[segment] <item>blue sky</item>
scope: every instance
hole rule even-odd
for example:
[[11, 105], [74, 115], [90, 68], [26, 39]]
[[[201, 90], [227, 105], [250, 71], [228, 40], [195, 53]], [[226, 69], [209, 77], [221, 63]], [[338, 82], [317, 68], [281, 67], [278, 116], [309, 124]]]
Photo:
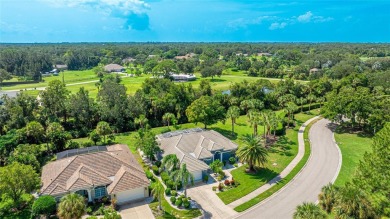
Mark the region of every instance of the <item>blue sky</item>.
[[390, 0], [374, 0], [370, 1], [348, 0], [341, 1], [335, 0], [319, 1], [315, 0], [297, 1], [260, 1], [247, 0], [243, 1], [231, 0], [137, 0], [0, 0], [0, 42], [137, 42], [141, 41], [188, 42], [211, 42], [215, 41], [254, 42], [390, 42]]

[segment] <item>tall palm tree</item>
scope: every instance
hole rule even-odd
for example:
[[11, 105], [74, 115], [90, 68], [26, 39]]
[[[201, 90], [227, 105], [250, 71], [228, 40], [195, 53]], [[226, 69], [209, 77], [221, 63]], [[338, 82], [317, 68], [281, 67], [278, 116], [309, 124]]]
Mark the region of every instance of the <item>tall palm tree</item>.
[[164, 198], [164, 194], [165, 190], [163, 186], [160, 182], [157, 182], [153, 183], [151, 187], [152, 189], [152, 193], [154, 198], [158, 199], [159, 205], [159, 210], [162, 210], [162, 199]]
[[300, 105], [301, 113], [303, 112], [303, 106], [307, 101], [305, 98], [301, 97], [296, 100], [298, 102], [296, 103]]
[[231, 108], [230, 106], [227, 112], [226, 117], [226, 118], [231, 119], [232, 125], [232, 134], [234, 134], [234, 125], [236, 121], [236, 120], [240, 115], [240, 111], [239, 107], [235, 106], [231, 106]]
[[180, 162], [176, 155], [177, 154], [170, 154], [164, 157], [163, 157], [161, 165], [165, 168], [164, 169], [168, 171], [168, 173], [170, 173], [175, 170], [179, 168], [180, 166], [179, 167]]
[[166, 123], [169, 129], [170, 123], [170, 122], [174, 122], [176, 119], [175, 115], [171, 113], [165, 113], [162, 118], [165, 124]]
[[290, 127], [291, 118], [293, 114], [297, 109], [298, 108], [297, 105], [293, 102], [288, 102], [286, 105], [286, 106], [285, 110], [288, 115], [288, 127]]
[[60, 203], [58, 207], [58, 214], [59, 218], [64, 219], [78, 219], [82, 217], [82, 216], [86, 211], [86, 207], [84, 197], [78, 194], [74, 193], [73, 194], [69, 194], [63, 197], [62, 198]]
[[137, 118], [135, 118], [134, 122], [139, 125], [141, 126], [139, 127], [143, 129], [146, 125], [148, 123], [148, 119], [146, 118], [144, 114], [142, 114]]
[[274, 111], [271, 115], [270, 120], [271, 129], [272, 129], [274, 133], [273, 134], [275, 139], [276, 135], [276, 131], [280, 122], [282, 122], [282, 120]]
[[313, 203], [309, 203], [305, 202], [304, 203], [298, 206], [297, 206], [296, 210], [293, 215], [293, 218], [296, 219], [325, 219], [327, 218], [327, 214], [321, 210], [321, 208]]
[[260, 138], [246, 134], [246, 135], [243, 136], [244, 145], [241, 145], [236, 152], [236, 156], [242, 161], [248, 163], [249, 167], [249, 171], [255, 172], [254, 166], [256, 165], [260, 166], [264, 166], [268, 159], [268, 152], [266, 148], [263, 145]]
[[311, 106], [312, 102], [316, 100], [316, 96], [310, 93], [307, 98], [309, 102], [309, 112], [311, 110]]
[[319, 202], [319, 204], [322, 208], [324, 210], [328, 213], [330, 213], [331, 212], [336, 200], [337, 188], [333, 184], [329, 183], [329, 184], [323, 187], [322, 186], [321, 192], [318, 196]]
[[184, 187], [184, 192], [186, 197], [187, 197], [187, 193], [186, 192], [188, 184], [194, 185], [194, 177], [188, 170], [185, 163], [182, 163], [182, 164], [181, 168], [171, 173], [171, 177], [176, 181], [180, 181]]
[[249, 117], [249, 121], [251, 125], [253, 128], [253, 136], [257, 136], [258, 130], [258, 126], [261, 122], [261, 115], [259, 111], [255, 110], [250, 110], [248, 113]]

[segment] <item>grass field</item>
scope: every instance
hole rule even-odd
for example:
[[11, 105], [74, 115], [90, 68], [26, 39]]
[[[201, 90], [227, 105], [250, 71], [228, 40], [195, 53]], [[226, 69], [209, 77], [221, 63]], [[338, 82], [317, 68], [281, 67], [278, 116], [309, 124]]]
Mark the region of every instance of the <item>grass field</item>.
[[[89, 81], [94, 80], [98, 80], [98, 78], [95, 73], [91, 70], [86, 70], [82, 71], [66, 71], [60, 72], [58, 76], [53, 76], [45, 77], [43, 78], [43, 82], [36, 83], [22, 84], [18, 84], [10, 86], [3, 86], [2, 89], [5, 90], [19, 90], [27, 88], [34, 88], [43, 87], [47, 86], [49, 82], [54, 80], [58, 80], [62, 81], [64, 75], [65, 84], [66, 83], [75, 83]], [[18, 79], [14, 78], [13, 79], [9, 81], [4, 81], [7, 82], [16, 82], [17, 80]]]
[[[33, 88], [39, 88], [46, 87], [50, 81], [57, 80], [55, 79], [62, 81], [63, 75], [68, 89], [71, 93], [76, 93], [82, 86], [89, 92], [91, 97], [95, 99], [98, 92], [95, 81], [99, 79], [92, 70], [86, 70], [82, 71], [66, 71], [62, 72], [57, 76], [44, 77], [44, 81], [37, 83], [19, 84], [3, 86], [3, 90], [26, 90], [27, 93], [34, 96], [38, 95], [39, 91]], [[185, 84], [192, 84], [194, 88], [197, 88], [202, 80], [209, 80], [211, 84], [212, 89], [219, 91], [228, 90], [231, 84], [237, 82], [241, 82], [245, 80], [250, 81], [261, 79], [265, 79], [269, 80], [274, 84], [278, 83], [281, 79], [270, 78], [254, 77], [247, 76], [244, 71], [232, 71], [228, 69], [223, 72], [222, 77], [214, 77], [214, 79], [208, 78], [201, 78], [200, 74], [196, 73], [198, 78], [196, 81], [184, 82]], [[144, 75], [137, 77], [124, 77], [121, 82], [127, 89], [127, 94], [134, 94], [137, 90], [141, 88], [142, 84], [151, 75]], [[9, 81], [4, 82], [17, 82], [17, 78], [14, 78]], [[82, 82], [92, 81], [89, 83], [84, 83]], [[178, 84], [183, 82], [176, 82]], [[84, 84], [76, 84], [78, 83], [82, 83]]]
[[368, 137], [362, 137], [357, 134], [353, 134], [345, 133], [339, 134], [335, 133], [335, 139], [337, 143], [340, 148], [342, 155], [342, 164], [340, 172], [336, 180], [335, 185], [342, 186], [351, 179], [358, 165], [360, 160], [362, 159], [365, 152], [371, 152], [371, 147], [372, 139]]
[[[302, 159], [297, 165], [285, 178], [280, 181], [275, 185], [266, 191], [262, 193], [258, 196], [245, 203], [242, 204], [233, 209], [238, 212], [242, 212], [259, 203], [269, 197], [276, 192], [282, 188], [296, 176], [306, 163], [310, 155], [311, 149], [310, 151], [310, 146], [308, 136], [309, 131], [311, 127], [315, 122], [316, 121], [312, 121], [306, 128], [304, 132], [305, 148], [305, 153]], [[298, 130], [294, 129], [295, 135], [297, 139]], [[311, 114], [315, 114], [315, 111], [311, 111]], [[304, 116], [299, 114], [295, 116]], [[301, 123], [300, 125], [296, 127], [300, 127]]]

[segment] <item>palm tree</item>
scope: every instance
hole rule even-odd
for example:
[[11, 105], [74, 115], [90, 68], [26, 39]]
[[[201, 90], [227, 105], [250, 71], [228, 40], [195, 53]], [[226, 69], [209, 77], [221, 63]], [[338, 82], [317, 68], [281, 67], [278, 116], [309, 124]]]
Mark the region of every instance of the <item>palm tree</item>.
[[[186, 197], [187, 197], [187, 193], [186, 192], [188, 184], [191, 183], [191, 185], [194, 185], [194, 179], [193, 175], [187, 170], [185, 162], [184, 164], [183, 162], [181, 168], [171, 173], [171, 177], [176, 181], [180, 181], [184, 187], [184, 192]], [[177, 191], [177, 188], [176, 189]]]
[[276, 135], [276, 131], [280, 122], [282, 122], [282, 120], [275, 112], [271, 114], [270, 121], [271, 128], [272, 128], [274, 132], [273, 134], [275, 139]]
[[309, 112], [311, 110], [311, 106], [312, 102], [316, 100], [316, 96], [310, 93], [307, 98], [309, 102]]
[[266, 148], [263, 145], [260, 138], [246, 134], [246, 135], [243, 136], [244, 145], [241, 145], [238, 149], [236, 153], [237, 157], [243, 162], [247, 162], [249, 166], [249, 171], [255, 172], [254, 166], [256, 165], [260, 166], [264, 166], [268, 159], [268, 152]]
[[298, 108], [296, 104], [292, 102], [290, 102], [286, 104], [286, 106], [285, 110], [288, 115], [288, 127], [290, 127], [291, 118], [293, 114], [297, 109]]
[[239, 107], [235, 106], [231, 106], [228, 110], [226, 116], [226, 118], [230, 118], [232, 123], [232, 134], [234, 134], [234, 125], [236, 121], [236, 120], [240, 115], [240, 111]]
[[168, 173], [169, 173], [179, 168], [180, 167], [179, 164], [180, 162], [176, 155], [177, 154], [170, 154], [164, 157], [163, 157], [161, 165], [165, 168], [164, 169], [168, 171]]
[[144, 114], [142, 114], [137, 118], [135, 118], [134, 122], [139, 125], [141, 126], [139, 127], [143, 129], [146, 125], [148, 123], [148, 119], [146, 118]]
[[169, 129], [170, 123], [170, 122], [174, 122], [176, 119], [175, 115], [171, 113], [165, 113], [162, 118], [165, 124], [166, 123]]
[[248, 113], [250, 121], [249, 119], [249, 121], [251, 125], [252, 127], [253, 125], [253, 136], [257, 136], [258, 130], [257, 131], [258, 126], [261, 122], [261, 115], [259, 111], [255, 110], [250, 110]]
[[160, 182], [157, 182], [153, 183], [151, 187], [152, 189], [152, 193], [154, 198], [158, 199], [159, 205], [159, 210], [162, 210], [162, 200], [164, 197], [164, 190], [165, 190], [163, 186]]
[[347, 183], [345, 187], [339, 189], [336, 196], [336, 201], [335, 205], [333, 209], [336, 218], [357, 218], [361, 219], [366, 218], [377, 218], [371, 202], [366, 195], [363, 190], [348, 183]]
[[322, 186], [321, 192], [318, 196], [319, 202], [319, 204], [322, 208], [324, 210], [328, 213], [330, 213], [332, 210], [334, 203], [335, 205], [337, 191], [337, 187], [336, 187], [330, 183], [329, 184], [323, 187]]
[[307, 101], [305, 98], [301, 97], [296, 100], [298, 102], [296, 103], [300, 105], [301, 113], [303, 112], [303, 106]]
[[60, 203], [58, 207], [58, 214], [59, 218], [64, 219], [78, 219], [82, 217], [86, 210], [85, 200], [84, 199], [81, 195], [74, 193], [73, 194], [69, 194], [63, 197], [62, 198]]
[[314, 203], [310, 203], [304, 202], [304, 203], [298, 206], [297, 206], [296, 210], [293, 215], [293, 218], [296, 219], [325, 219], [327, 218], [327, 214], [321, 210], [319, 206], [315, 205]]

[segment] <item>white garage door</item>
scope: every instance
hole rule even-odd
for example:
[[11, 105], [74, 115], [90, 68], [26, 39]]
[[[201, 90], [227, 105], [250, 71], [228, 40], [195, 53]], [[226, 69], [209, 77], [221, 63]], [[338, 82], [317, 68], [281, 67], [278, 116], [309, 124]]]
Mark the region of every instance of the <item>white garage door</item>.
[[144, 188], [136, 188], [138, 189], [129, 190], [121, 192], [116, 194], [117, 202], [119, 204], [126, 202], [127, 202], [145, 197], [144, 194]]
[[202, 179], [202, 171], [201, 170], [199, 171], [192, 172], [192, 173], [194, 177], [194, 181], [201, 181]]

